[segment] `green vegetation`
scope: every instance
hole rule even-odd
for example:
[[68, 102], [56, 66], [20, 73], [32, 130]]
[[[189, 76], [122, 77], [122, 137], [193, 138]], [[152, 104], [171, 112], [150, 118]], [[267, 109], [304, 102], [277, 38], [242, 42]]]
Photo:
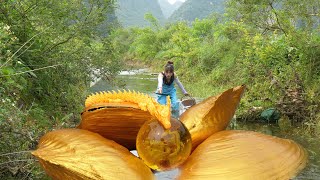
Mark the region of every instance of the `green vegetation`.
[[134, 28], [126, 30], [119, 30], [114, 33], [112, 42], [115, 48], [121, 50], [122, 58], [132, 60], [141, 61], [149, 65], [159, 72], [167, 60], [173, 60], [179, 76], [193, 96], [202, 97], [217, 94], [228, 88], [243, 84], [247, 85], [247, 93], [243, 99], [238, 113], [240, 118], [244, 120], [254, 120], [256, 115], [265, 109], [273, 107], [277, 108], [284, 118], [290, 119], [291, 124], [302, 126], [312, 134], [320, 132], [319, 126], [320, 82], [320, 50], [319, 15], [320, 5], [319, 1], [313, 0], [302, 2], [285, 0], [241, 1], [232, 0], [228, 2], [225, 16], [215, 15], [201, 20], [197, 19], [190, 25], [186, 22], [180, 22], [162, 27], [156, 26], [144, 28]]
[[207, 18], [210, 14], [214, 13], [219, 14], [223, 14], [225, 9], [225, 0], [188, 0], [180, 6], [169, 18], [168, 21], [171, 22], [184, 21], [191, 22], [195, 20], [196, 19], [202, 19]]
[[73, 127], [78, 124], [80, 113], [83, 107], [84, 99], [88, 92], [89, 84], [92, 79], [91, 75], [95, 68], [101, 68], [101, 77], [111, 77], [121, 69], [121, 62], [117, 60], [117, 56], [106, 36], [117, 23], [109, 20], [107, 15], [112, 15], [114, 10], [114, 4], [113, 0], [81, 1], [77, 0], [67, 1], [45, 1], [29, 0], [27, 1], [2, 1], [0, 8], [0, 135], [0, 179], [45, 179], [44, 171], [39, 171], [34, 158], [32, 158], [29, 151], [36, 148], [40, 136], [48, 131], [65, 127]]
[[152, 25], [147, 21], [143, 18], [146, 13], [150, 13], [158, 19], [160, 24], [164, 24], [165, 19], [161, 10], [158, 0], [117, 0], [117, 2], [116, 15], [120, 23], [123, 27], [144, 27]]

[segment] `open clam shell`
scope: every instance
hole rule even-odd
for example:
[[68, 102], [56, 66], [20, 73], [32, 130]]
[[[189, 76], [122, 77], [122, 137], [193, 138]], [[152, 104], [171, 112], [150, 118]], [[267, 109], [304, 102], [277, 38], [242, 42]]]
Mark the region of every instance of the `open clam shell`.
[[150, 169], [138, 158], [132, 154], [124, 147], [95, 133], [79, 129], [66, 129], [62, 130], [58, 130], [47, 133], [41, 138], [37, 149], [31, 153], [38, 158], [41, 165], [48, 175], [55, 179], [69, 179], [67, 180], [89, 179], [154, 179], [154, 176]]
[[152, 97], [144, 94], [133, 92], [120, 91], [118, 92], [101, 92], [88, 97], [85, 103], [85, 109], [81, 114], [81, 121], [79, 128], [98, 133], [104, 137], [115, 141], [131, 150], [135, 149], [136, 143], [136, 138], [139, 130], [143, 123], [149, 120], [156, 119], [166, 128], [171, 128], [170, 119], [170, 103], [167, 105], [161, 105], [155, 101]]
[[259, 133], [248, 131], [241, 131], [232, 130], [228, 131], [221, 131], [212, 135], [197, 147], [182, 166], [179, 178], [184, 180], [189, 179], [195, 180], [196, 179], [266, 179], [270, 180], [275, 179], [279, 180], [283, 179], [286, 180], [295, 177], [299, 171], [305, 167], [307, 162], [307, 154], [303, 147], [293, 141]]
[[229, 89], [219, 95], [210, 97], [200, 103], [193, 106], [181, 115], [180, 119], [188, 129], [191, 135], [192, 139], [192, 143], [193, 149], [197, 147], [204, 140], [214, 133], [223, 130], [225, 130], [233, 116], [240, 101], [242, 95], [245, 89], [244, 85], [240, 86], [233, 88]]

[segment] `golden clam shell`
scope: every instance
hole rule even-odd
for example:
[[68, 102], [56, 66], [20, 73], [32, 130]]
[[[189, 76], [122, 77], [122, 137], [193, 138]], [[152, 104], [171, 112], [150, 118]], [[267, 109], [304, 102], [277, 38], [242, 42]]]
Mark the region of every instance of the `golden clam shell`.
[[85, 109], [81, 114], [81, 122], [78, 128], [88, 130], [99, 134], [108, 139], [113, 140], [131, 150], [135, 149], [136, 145], [136, 138], [139, 130], [143, 123], [149, 120], [156, 119], [167, 129], [171, 127], [170, 120], [170, 103], [167, 105], [160, 105], [151, 97], [147, 95], [134, 92], [121, 91], [117, 92], [102, 92], [89, 96], [86, 100], [85, 105]]
[[150, 169], [138, 158], [132, 154], [124, 147], [95, 133], [79, 129], [65, 129], [61, 130], [55, 130], [44, 135], [40, 140], [37, 150], [33, 151], [32, 154], [38, 158], [41, 165], [48, 175], [55, 179], [60, 179], [58, 180], [66, 179], [70, 180], [89, 179], [154, 179], [154, 176]]
[[229, 89], [219, 95], [210, 97], [199, 103], [193, 106], [185, 112], [180, 116], [180, 120], [182, 121], [189, 131], [191, 135], [193, 149], [195, 148], [202, 142], [212, 134], [222, 130], [225, 130], [233, 116], [240, 101], [242, 95], [245, 89], [244, 85], [240, 86], [233, 88]]
[[181, 168], [181, 173], [178, 179], [184, 180], [209, 179], [236, 179], [253, 180], [257, 179], [276, 180], [286, 180], [294, 177], [301, 170], [306, 166], [307, 160], [307, 154], [303, 147], [291, 140], [276, 137], [255, 132], [230, 130], [231, 131], [221, 131], [212, 135], [196, 148]]

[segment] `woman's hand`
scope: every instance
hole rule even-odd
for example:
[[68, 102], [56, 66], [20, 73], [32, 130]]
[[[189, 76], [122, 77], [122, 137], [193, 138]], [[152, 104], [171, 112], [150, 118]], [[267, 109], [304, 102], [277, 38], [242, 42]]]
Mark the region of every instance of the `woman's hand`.
[[158, 93], [161, 94], [162, 94], [162, 88], [160, 86], [158, 89]]

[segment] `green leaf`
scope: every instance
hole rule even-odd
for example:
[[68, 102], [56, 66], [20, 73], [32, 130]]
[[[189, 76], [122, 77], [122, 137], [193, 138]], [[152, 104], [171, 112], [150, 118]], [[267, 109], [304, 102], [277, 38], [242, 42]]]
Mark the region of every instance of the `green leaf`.
[[5, 75], [9, 75], [14, 73], [16, 71], [10, 67], [5, 67], [1, 69], [2, 74]]

